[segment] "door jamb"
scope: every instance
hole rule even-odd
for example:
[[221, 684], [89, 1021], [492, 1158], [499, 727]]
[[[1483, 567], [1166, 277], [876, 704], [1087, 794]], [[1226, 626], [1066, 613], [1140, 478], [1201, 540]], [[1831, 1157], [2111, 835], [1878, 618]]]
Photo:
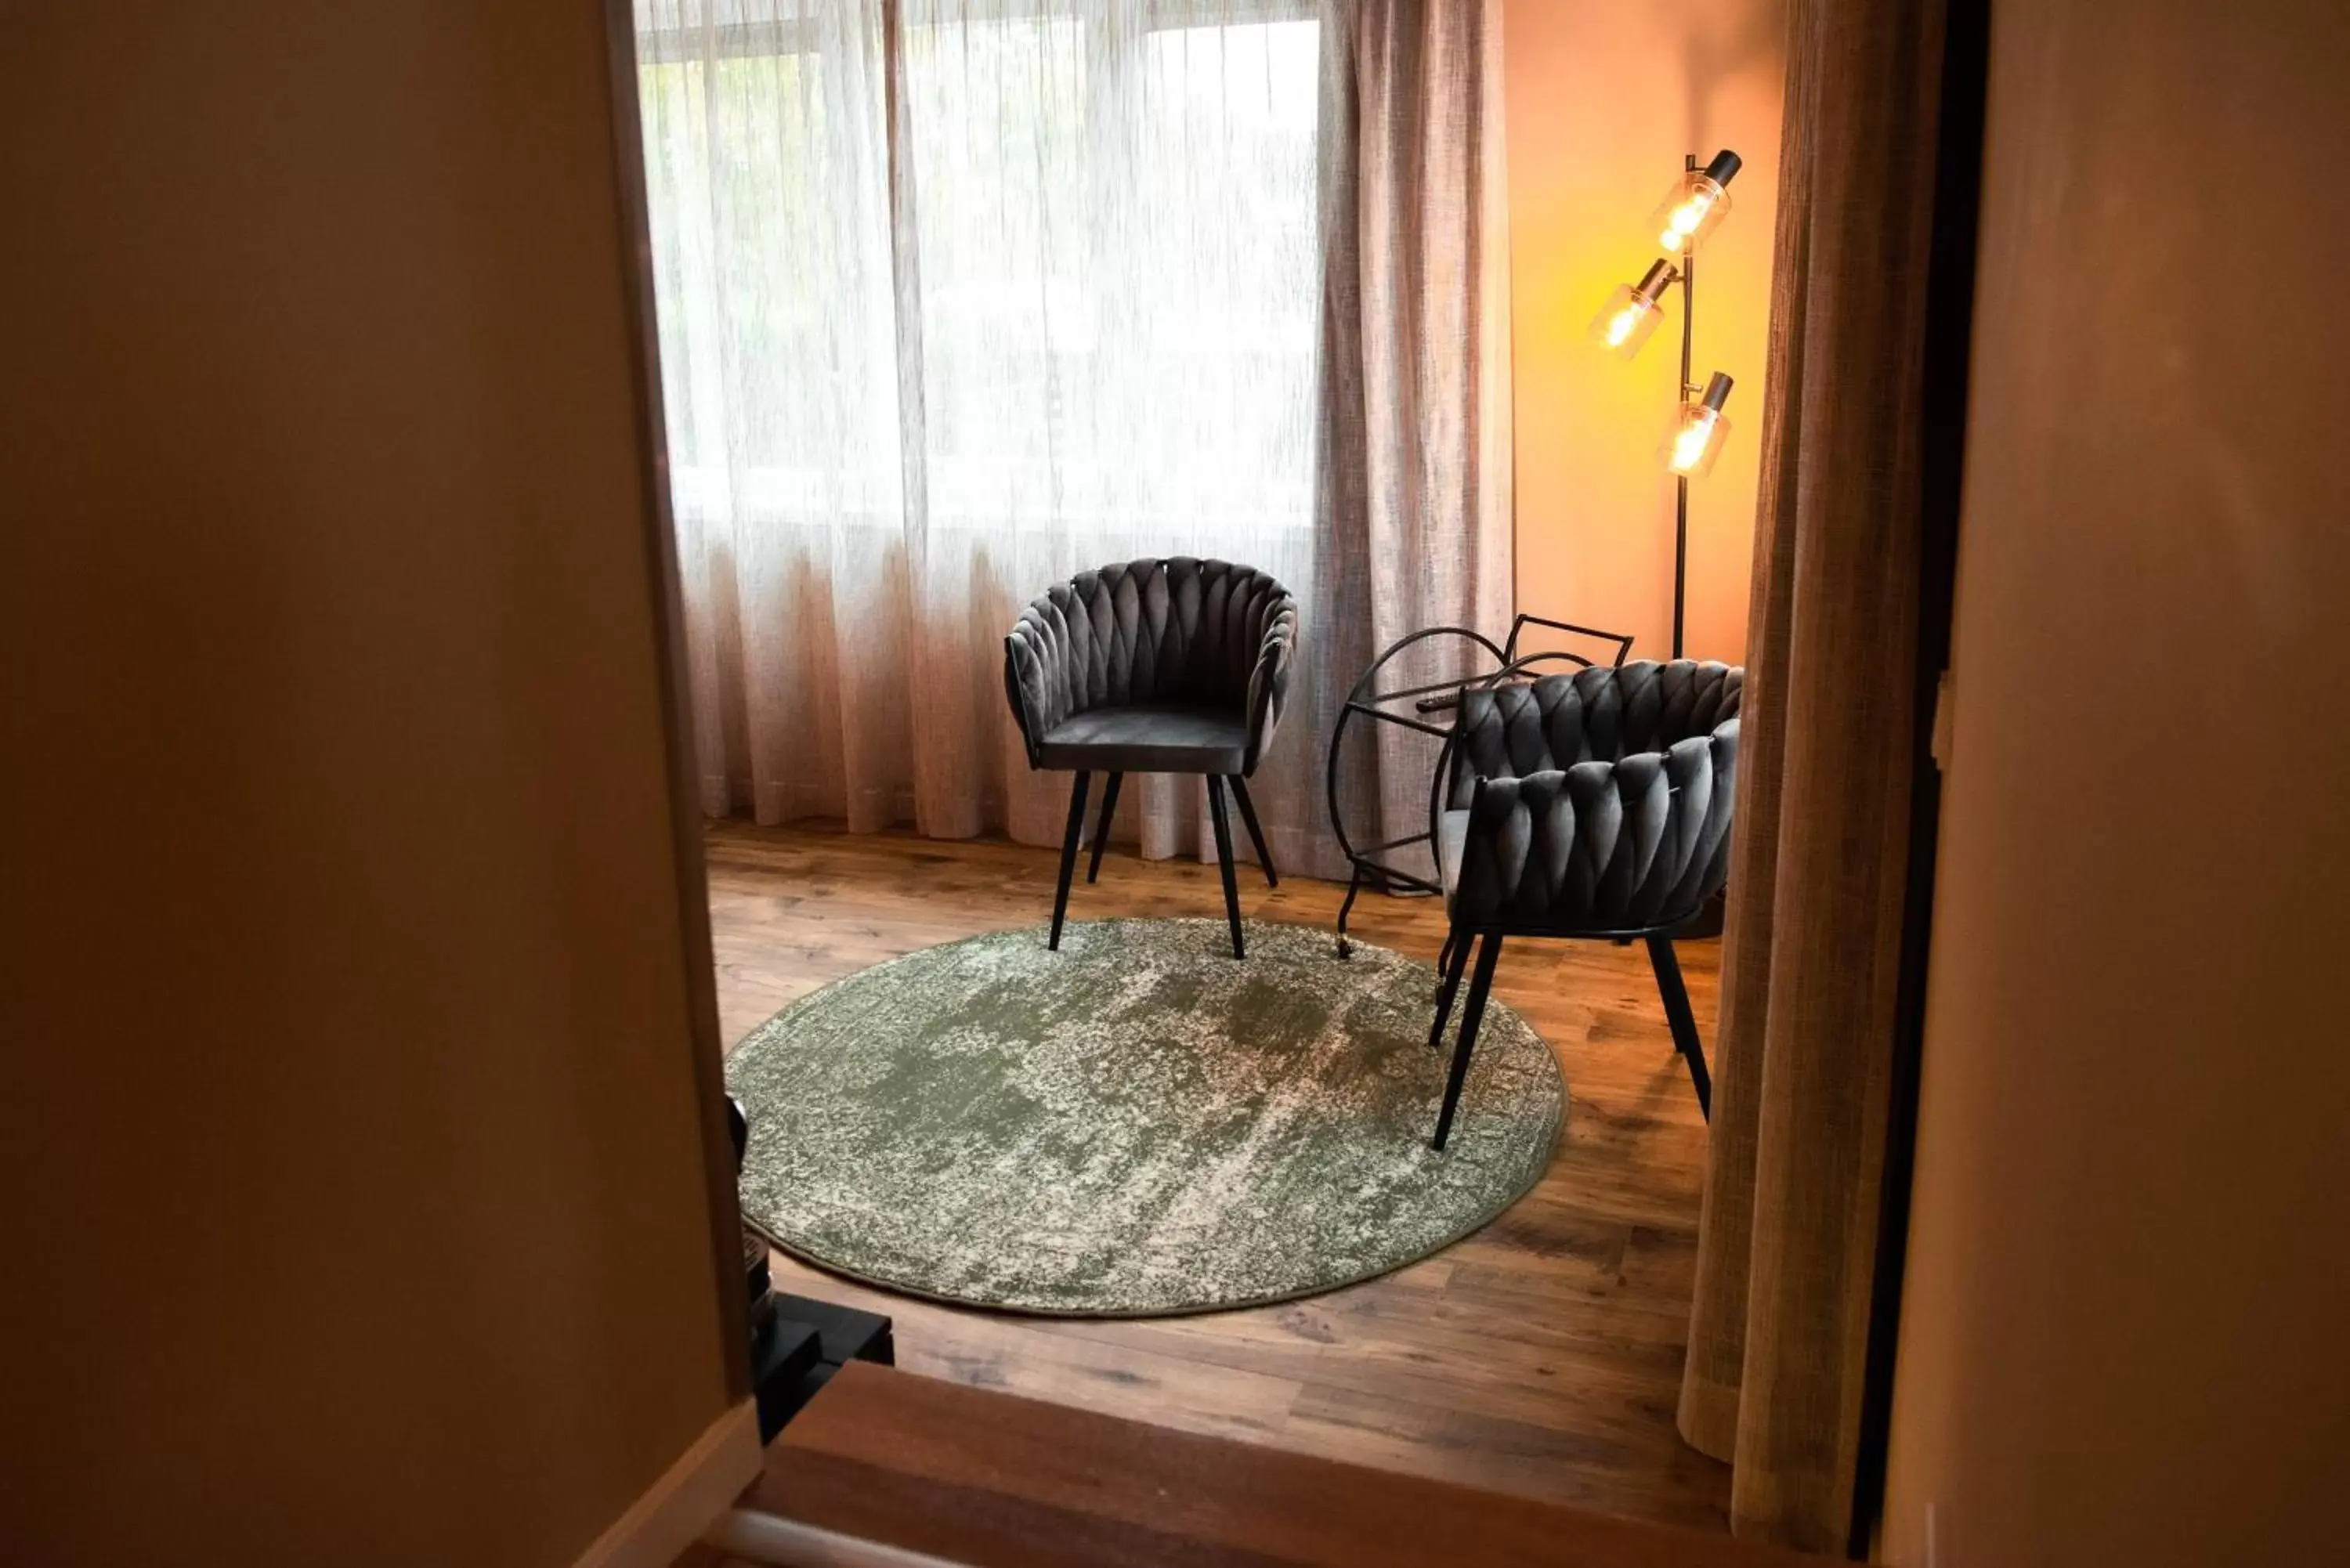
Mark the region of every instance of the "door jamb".
[[691, 713], [678, 553], [671, 497], [638, 92], [634, 18], [630, 0], [605, 0], [615, 192], [627, 257], [624, 279], [630, 318], [629, 359], [639, 420], [637, 436], [644, 537], [654, 601], [652, 610], [667, 766], [684, 979], [688, 988], [692, 1062], [728, 1402], [737, 1403], [752, 1396], [747, 1305], [741, 1249], [743, 1233], [723, 1075], [724, 1044], [719, 1021]]
[[1924, 330], [1920, 421], [1920, 558], [1908, 844], [1883, 1173], [1862, 1388], [1856, 1483], [1846, 1552], [1856, 1561], [1867, 1559], [1883, 1511], [1916, 1140], [1942, 779], [1935, 741], [1941, 690], [1950, 663], [1964, 458], [1988, 70], [1991, 0], [1947, 0]]

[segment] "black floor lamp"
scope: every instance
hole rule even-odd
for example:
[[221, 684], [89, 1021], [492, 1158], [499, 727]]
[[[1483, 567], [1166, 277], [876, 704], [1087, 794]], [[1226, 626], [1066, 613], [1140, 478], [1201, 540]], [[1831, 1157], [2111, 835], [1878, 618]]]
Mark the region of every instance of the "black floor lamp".
[[1677, 281], [1682, 289], [1679, 391], [1677, 417], [1658, 454], [1677, 478], [1671, 656], [1682, 658], [1685, 612], [1689, 479], [1710, 472], [1730, 431], [1723, 408], [1733, 383], [1730, 376], [1715, 371], [1701, 389], [1692, 379], [1694, 254], [1731, 209], [1726, 187], [1742, 164], [1738, 153], [1725, 149], [1701, 168], [1693, 155], [1685, 156], [1684, 171], [1653, 214], [1659, 244], [1679, 260], [1658, 258], [1637, 283], [1617, 287], [1591, 326], [1591, 337], [1621, 358], [1630, 359], [1645, 345], [1663, 318], [1660, 297]]

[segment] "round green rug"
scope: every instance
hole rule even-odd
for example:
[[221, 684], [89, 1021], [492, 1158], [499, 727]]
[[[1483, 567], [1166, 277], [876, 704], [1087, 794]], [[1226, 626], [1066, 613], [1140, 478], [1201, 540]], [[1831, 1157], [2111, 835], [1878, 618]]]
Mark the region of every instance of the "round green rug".
[[731, 1056], [727, 1077], [754, 1129], [741, 1179], [743, 1210], [797, 1256], [858, 1280], [941, 1300], [1035, 1313], [1099, 1316], [1170, 1314], [1243, 1306], [1326, 1291], [1404, 1266], [1478, 1228], [1523, 1195], [1544, 1171], [1564, 1113], [1564, 1086], [1552, 1051], [1514, 1012], [1491, 1003], [1447, 1153], [1429, 1147], [1450, 1056], [1426, 1048], [1436, 975], [1430, 966], [1362, 943], [1342, 962], [1320, 929], [1251, 923], [1245, 961], [1232, 959], [1222, 920], [1121, 919], [1071, 924], [1055, 954], [1039, 929], [993, 933], [920, 951], [832, 982], [763, 1024]]

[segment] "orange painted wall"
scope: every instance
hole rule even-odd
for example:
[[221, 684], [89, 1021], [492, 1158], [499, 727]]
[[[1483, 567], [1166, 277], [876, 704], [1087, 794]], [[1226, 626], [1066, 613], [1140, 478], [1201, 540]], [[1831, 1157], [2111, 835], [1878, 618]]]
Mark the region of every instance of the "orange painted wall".
[[1675, 315], [1630, 364], [1606, 354], [1584, 334], [1611, 288], [1636, 279], [1658, 253], [1647, 219], [1690, 151], [1703, 159], [1728, 145], [1746, 161], [1731, 189], [1734, 210], [1699, 254], [1695, 380], [1717, 368], [1735, 377], [1732, 439], [1713, 475], [1692, 484], [1687, 651], [1697, 658], [1742, 659], [1755, 496], [1782, 96], [1783, 14], [1781, 0], [1692, 0], [1671, 7], [1584, 0], [1507, 0], [1504, 26], [1514, 358], [1517, 601], [1521, 610], [1634, 633], [1636, 656], [1663, 657], [1669, 647], [1672, 572], [1672, 483], [1654, 455], [1676, 401], [1679, 290], [1668, 297]]

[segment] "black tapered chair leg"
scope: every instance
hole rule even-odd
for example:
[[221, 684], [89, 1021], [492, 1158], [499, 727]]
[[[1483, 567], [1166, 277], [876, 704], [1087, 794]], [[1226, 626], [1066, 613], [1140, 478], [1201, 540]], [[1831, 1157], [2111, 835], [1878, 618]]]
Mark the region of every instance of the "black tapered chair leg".
[[1362, 886], [1362, 873], [1358, 861], [1351, 871], [1347, 893], [1338, 911], [1336, 921], [1336, 957], [1341, 960], [1351, 959], [1351, 946], [1347, 931], [1348, 919]]
[[1245, 956], [1230, 828], [1221, 776], [1211, 774], [1206, 779], [1211, 822], [1218, 855], [1233, 953], [1236, 960]]
[[1274, 864], [1243, 777], [1239, 775], [1230, 775], [1230, 782], [1234, 800], [1252, 842], [1260, 866], [1270, 886], [1278, 888], [1278, 877]]
[[1086, 805], [1090, 779], [1089, 772], [1081, 770], [1075, 773], [1048, 943], [1049, 950], [1056, 950], [1061, 935], [1077, 855], [1082, 842]]
[[1702, 1046], [1671, 938], [1662, 935], [1650, 935], [1646, 940], [1676, 1048], [1685, 1059], [1702, 1116], [1710, 1121], [1711, 1078]]
[[1086, 879], [1088, 884], [1095, 884], [1109, 835], [1123, 775], [1119, 771], [1107, 774], [1103, 799], [1094, 839]]
[[1429, 1039], [1429, 1049], [1433, 1052], [1440, 1048], [1442, 1038], [1473, 939], [1455, 931], [1448, 935], [1444, 948], [1439, 958], [1439, 981], [1435, 996], [1435, 1015]]
[[1488, 932], [1482, 937], [1463, 1011], [1461, 1027], [1432, 1145], [1437, 1153], [1444, 1150], [1476, 1042], [1503, 940], [1499, 932]]

